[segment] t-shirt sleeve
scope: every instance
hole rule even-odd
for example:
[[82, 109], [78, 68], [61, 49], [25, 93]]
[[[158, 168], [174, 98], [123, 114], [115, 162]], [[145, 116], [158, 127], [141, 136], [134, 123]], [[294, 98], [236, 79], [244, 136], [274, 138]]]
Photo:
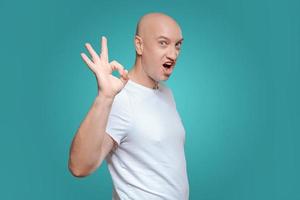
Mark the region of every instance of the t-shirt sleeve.
[[168, 97], [170, 101], [173, 105], [176, 109], [176, 104], [174, 96], [172, 90], [170, 88], [166, 87], [166, 90], [168, 94]]
[[130, 107], [129, 100], [127, 94], [123, 91], [122, 91], [116, 95], [113, 102], [111, 110], [109, 115], [107, 124], [106, 129], [106, 133], [110, 135], [114, 141], [118, 144], [118, 146], [125, 140], [129, 132], [131, 124]]

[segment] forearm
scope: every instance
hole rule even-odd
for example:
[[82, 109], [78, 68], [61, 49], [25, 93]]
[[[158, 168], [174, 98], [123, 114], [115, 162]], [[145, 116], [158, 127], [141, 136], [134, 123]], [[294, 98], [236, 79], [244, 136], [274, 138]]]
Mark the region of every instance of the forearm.
[[102, 144], [104, 139], [105, 131], [107, 124], [108, 118], [111, 108], [114, 99], [108, 98], [100, 95], [96, 97], [96, 98], [92, 106], [87, 115], [81, 124], [73, 140], [70, 151], [69, 168], [74, 172], [86, 173], [95, 167], [100, 157]]

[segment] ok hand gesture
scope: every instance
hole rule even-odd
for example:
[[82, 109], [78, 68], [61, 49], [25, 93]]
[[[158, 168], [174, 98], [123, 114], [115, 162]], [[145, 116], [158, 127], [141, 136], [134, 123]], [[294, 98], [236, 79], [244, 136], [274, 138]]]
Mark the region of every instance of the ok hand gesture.
[[[101, 53], [99, 57], [98, 55], [89, 43], [86, 43], [85, 45], [88, 51], [91, 56], [92, 60], [90, 60], [84, 53], [80, 53], [82, 58], [87, 65], [93, 72], [97, 78], [98, 88], [98, 93], [106, 97], [110, 98], [114, 98], [116, 94], [118, 94], [124, 87], [128, 80], [128, 71], [123, 69], [125, 68], [116, 61], [109, 62], [108, 56], [107, 39], [104, 37], [102, 37]], [[111, 73], [117, 69], [120, 75], [120, 78], [114, 77]]]

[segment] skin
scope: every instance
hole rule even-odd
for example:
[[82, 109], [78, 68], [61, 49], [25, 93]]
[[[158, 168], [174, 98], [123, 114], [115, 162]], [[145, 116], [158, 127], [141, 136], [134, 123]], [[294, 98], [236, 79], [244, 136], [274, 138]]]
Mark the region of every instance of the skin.
[[[175, 20], [168, 16], [160, 13], [152, 13], [146, 15], [142, 17], [138, 25], [137, 32], [135, 37], [136, 57], [135, 64], [133, 68], [129, 74], [130, 79], [138, 83], [147, 87], [152, 88], [156, 86], [160, 81], [164, 81], [168, 79], [172, 73], [176, 63], [178, 57], [180, 52], [180, 48], [183, 40], [181, 30], [179, 26]], [[166, 62], [169, 62], [173, 64], [170, 70], [166, 70], [162, 65]]]
[[[108, 153], [117, 147], [117, 143], [105, 132], [108, 118], [114, 98], [124, 87], [129, 79], [146, 87], [153, 88], [157, 88], [160, 81], [166, 81], [172, 73], [176, 63], [179, 54], [182, 41], [182, 34], [179, 26], [174, 19], [161, 13], [151, 13], [142, 17], [139, 22], [134, 40], [136, 52], [136, 56], [135, 63], [130, 72], [124, 69], [122, 65], [116, 61], [109, 62], [107, 43], [107, 39], [102, 36], [101, 45], [101, 53], [99, 56], [88, 42], [85, 46], [91, 56], [91, 60], [86, 54], [81, 53], [82, 59], [95, 75], [97, 80], [98, 88], [98, 94], [89, 111], [79, 127], [73, 139], [70, 149], [68, 166], [71, 173], [77, 177], [83, 177], [87, 176], [96, 170], [102, 163]], [[120, 73], [119, 79], [111, 74], [116, 70]], [[163, 63], [169, 63], [171, 67], [167, 68], [163, 67]]]

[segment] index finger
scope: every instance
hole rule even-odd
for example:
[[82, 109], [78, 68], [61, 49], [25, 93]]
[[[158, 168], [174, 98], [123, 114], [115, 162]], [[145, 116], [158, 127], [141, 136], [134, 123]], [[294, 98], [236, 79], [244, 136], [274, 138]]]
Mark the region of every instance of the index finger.
[[108, 54], [107, 41], [106, 37], [102, 36], [101, 52], [101, 56], [100, 54], [101, 60], [103, 60], [104, 62], [108, 62]]

